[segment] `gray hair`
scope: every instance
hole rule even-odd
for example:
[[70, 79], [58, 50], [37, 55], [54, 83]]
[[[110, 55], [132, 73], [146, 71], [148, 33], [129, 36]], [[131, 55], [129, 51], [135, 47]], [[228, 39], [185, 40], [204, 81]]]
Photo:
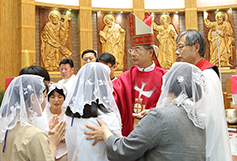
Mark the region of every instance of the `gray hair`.
[[179, 39], [183, 36], [185, 36], [185, 43], [189, 45], [199, 44], [200, 45], [199, 54], [200, 56], [204, 57], [206, 49], [206, 41], [204, 35], [200, 32], [196, 30], [187, 29], [189, 30], [185, 30], [179, 33], [178, 37], [177, 35], [176, 43], [178, 43]]

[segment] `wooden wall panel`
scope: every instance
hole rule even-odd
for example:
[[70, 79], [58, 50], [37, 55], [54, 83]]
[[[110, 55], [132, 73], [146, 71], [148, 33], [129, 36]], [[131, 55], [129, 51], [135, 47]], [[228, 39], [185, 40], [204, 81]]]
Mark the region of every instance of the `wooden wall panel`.
[[198, 30], [198, 23], [197, 14], [197, 10], [189, 10], [185, 9], [185, 19], [186, 29], [194, 29]]
[[29, 53], [29, 64], [31, 65], [35, 64], [36, 60], [35, 59], [35, 18], [35, 1], [33, 0], [24, 1], [26, 0], [20, 0], [18, 3], [18, 9], [19, 17], [18, 26], [18, 30], [20, 37], [20, 42], [18, 52], [20, 55], [20, 68], [18, 69], [22, 69], [24, 66], [24, 53], [26, 49]]
[[144, 6], [145, 8], [144, 4], [144, 0], [133, 0], [133, 12], [139, 19], [143, 20], [145, 15], [145, 11]]
[[87, 49], [93, 49], [93, 39], [92, 33], [93, 35], [92, 22], [92, 12], [91, 1], [83, 0], [81, 0], [80, 3], [79, 17], [78, 21], [79, 19], [78, 25], [79, 23], [79, 57], [80, 67], [83, 66], [82, 60], [81, 57], [82, 52]]
[[92, 5], [92, 4], [91, 0], [79, 0], [79, 3], [80, 7], [91, 7]]
[[194, 29], [198, 30], [198, 24], [197, 11], [197, 7], [196, 0], [185, 0], [185, 19], [186, 29]]
[[18, 4], [16, 0], [10, 0], [4, 1], [6, 0], [0, 0], [0, 45], [0, 59], [2, 63], [0, 63], [0, 90], [4, 90], [5, 88], [5, 79], [8, 77], [13, 77], [17, 75], [19, 71], [18, 61], [17, 56], [18, 58], [18, 44], [19, 40], [18, 29]]
[[99, 51], [98, 50], [98, 45], [97, 47], [98, 42], [96, 41], [98, 41], [97, 26], [97, 13], [95, 12], [93, 13], [92, 14], [92, 22], [93, 36], [93, 50]]

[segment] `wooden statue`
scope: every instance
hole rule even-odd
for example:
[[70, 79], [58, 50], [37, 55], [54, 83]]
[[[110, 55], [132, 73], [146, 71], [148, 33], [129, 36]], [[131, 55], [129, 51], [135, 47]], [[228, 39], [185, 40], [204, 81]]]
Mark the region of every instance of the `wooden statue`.
[[[46, 70], [51, 71], [59, 71], [59, 64], [61, 59], [63, 58], [67, 58], [72, 56], [72, 52], [65, 46], [67, 42], [69, 35], [69, 21], [71, 21], [71, 12], [67, 11], [65, 15], [61, 15], [59, 11], [53, 10], [55, 11], [51, 11], [48, 15], [48, 22], [46, 22], [40, 36], [41, 40], [41, 60], [43, 65]], [[64, 22], [61, 21], [61, 16], [64, 20]]]
[[[232, 66], [229, 62], [229, 60], [232, 56], [233, 51], [232, 50], [232, 42], [236, 40], [234, 39], [233, 34], [233, 29], [231, 25], [227, 20], [228, 20], [228, 16], [227, 13], [221, 11], [216, 13], [215, 18], [216, 22], [212, 22], [208, 19], [208, 15], [205, 11], [204, 15], [204, 19], [205, 27], [206, 27], [211, 30], [209, 30], [207, 38], [210, 45], [210, 62], [216, 65], [217, 66], [219, 66], [218, 55], [218, 51], [219, 49], [220, 59], [220, 63], [222, 67], [225, 67]], [[218, 46], [219, 44], [219, 48], [218, 50]]]
[[119, 69], [124, 69], [124, 55], [125, 37], [125, 31], [120, 25], [115, 23], [115, 19], [114, 15], [110, 14], [108, 14], [104, 16], [103, 21], [106, 26], [99, 32], [100, 41], [102, 44], [102, 53], [105, 52], [107, 52], [115, 56], [116, 60], [116, 68]]
[[171, 23], [171, 19], [169, 15], [164, 15], [160, 16], [160, 21], [161, 25], [157, 25], [154, 21], [154, 17], [153, 20], [153, 26], [154, 30], [158, 31], [157, 40], [158, 38], [159, 44], [159, 48], [158, 59], [160, 64], [162, 68], [169, 69], [170, 69], [172, 65], [176, 60], [175, 50], [176, 48], [176, 40], [177, 34], [175, 30], [173, 25], [169, 23]]

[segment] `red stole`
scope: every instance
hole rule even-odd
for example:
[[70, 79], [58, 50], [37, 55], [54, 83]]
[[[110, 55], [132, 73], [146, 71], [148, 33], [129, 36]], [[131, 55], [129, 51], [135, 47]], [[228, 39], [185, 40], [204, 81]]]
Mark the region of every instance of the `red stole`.
[[212, 68], [217, 74], [219, 77], [219, 71], [217, 67], [218, 66], [216, 66], [205, 59], [203, 59], [199, 61], [196, 65], [199, 69], [203, 71], [204, 70], [210, 68]]
[[203, 71], [203, 70], [214, 67], [215, 65], [211, 63], [205, 59], [203, 59], [199, 61], [196, 65], [199, 69]]

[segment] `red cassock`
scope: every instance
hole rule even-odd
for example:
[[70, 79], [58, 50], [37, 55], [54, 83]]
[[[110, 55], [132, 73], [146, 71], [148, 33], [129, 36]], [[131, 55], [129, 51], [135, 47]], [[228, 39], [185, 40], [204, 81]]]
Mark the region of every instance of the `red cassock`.
[[146, 109], [155, 108], [161, 92], [162, 80], [163, 75], [167, 72], [165, 69], [155, 66], [154, 70], [147, 72], [143, 72], [139, 71], [137, 66], [132, 66], [129, 70], [120, 75], [117, 79], [113, 81], [114, 95], [115, 100], [119, 109], [122, 121], [122, 132], [123, 136], [128, 136], [133, 129], [133, 118], [132, 113], [139, 113], [141, 110]]

